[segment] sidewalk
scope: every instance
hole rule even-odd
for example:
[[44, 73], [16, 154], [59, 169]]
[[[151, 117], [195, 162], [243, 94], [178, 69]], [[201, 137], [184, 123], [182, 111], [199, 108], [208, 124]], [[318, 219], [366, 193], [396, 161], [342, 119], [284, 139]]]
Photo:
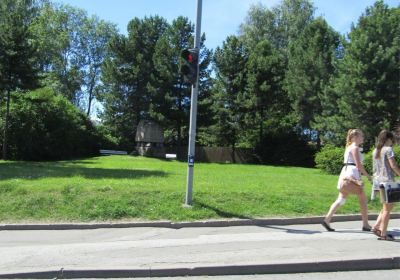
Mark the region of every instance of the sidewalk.
[[[0, 230], [0, 278], [83, 278], [96, 277], [101, 278], [200, 275], [218, 275], [336, 271], [384, 269], [400, 269], [400, 242], [379, 241], [373, 234], [361, 231], [361, 221], [332, 223], [332, 227], [336, 228], [337, 232], [327, 232], [318, 224], [284, 225], [255, 225], [251, 226], [176, 228], [160, 227], [110, 228], [104, 228], [85, 230]], [[392, 219], [390, 223], [390, 232], [400, 240], [400, 219]]]

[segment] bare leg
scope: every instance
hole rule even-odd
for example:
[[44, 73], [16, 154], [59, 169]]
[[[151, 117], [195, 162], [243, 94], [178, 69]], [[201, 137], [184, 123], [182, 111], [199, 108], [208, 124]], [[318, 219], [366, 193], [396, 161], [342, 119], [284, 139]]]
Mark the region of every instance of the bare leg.
[[382, 236], [386, 236], [387, 234], [387, 229], [390, 217], [390, 213], [393, 207], [393, 204], [389, 203], [384, 203], [383, 205], [382, 216], [381, 233]]
[[324, 220], [326, 224], [328, 224], [329, 225], [333, 216], [336, 212], [339, 207], [344, 204], [343, 200], [344, 200], [347, 198], [348, 194], [346, 193], [340, 192], [337, 199], [331, 206]]
[[367, 228], [371, 228], [370, 227], [368, 220], [368, 212], [367, 199], [365, 194], [363, 190], [358, 196], [360, 207], [360, 211], [362, 216], [363, 226], [363, 227]]
[[380, 231], [381, 222], [382, 224], [383, 209], [382, 209], [379, 214], [375, 223], [373, 227], [375, 229], [379, 229]]

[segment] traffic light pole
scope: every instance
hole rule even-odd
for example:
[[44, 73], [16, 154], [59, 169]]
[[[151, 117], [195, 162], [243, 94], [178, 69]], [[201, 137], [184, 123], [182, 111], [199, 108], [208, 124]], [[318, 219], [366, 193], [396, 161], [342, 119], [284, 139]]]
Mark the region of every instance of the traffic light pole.
[[[188, 167], [187, 180], [186, 193], [185, 206], [192, 206], [192, 199], [193, 179], [194, 169], [195, 147], [196, 130], [197, 114], [197, 103], [199, 87], [199, 67], [197, 63], [197, 76], [196, 83], [192, 85], [191, 100], [190, 120], [189, 135], [188, 160]], [[197, 9], [196, 30], [194, 44], [194, 49], [200, 50], [201, 30], [202, 4], [202, 0], [197, 0]]]

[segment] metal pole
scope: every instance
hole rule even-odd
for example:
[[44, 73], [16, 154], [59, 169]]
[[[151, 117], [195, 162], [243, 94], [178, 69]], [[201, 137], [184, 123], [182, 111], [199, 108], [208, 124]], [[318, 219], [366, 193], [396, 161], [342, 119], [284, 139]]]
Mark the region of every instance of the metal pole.
[[[192, 200], [193, 178], [194, 169], [195, 147], [196, 130], [197, 114], [197, 102], [199, 87], [199, 67], [197, 64], [197, 76], [196, 83], [192, 86], [191, 99], [190, 121], [189, 134], [188, 160], [188, 169], [187, 178], [186, 193], [185, 206], [192, 206]], [[197, 0], [197, 11], [196, 30], [194, 44], [194, 48], [200, 51], [201, 29], [202, 5], [202, 0]]]

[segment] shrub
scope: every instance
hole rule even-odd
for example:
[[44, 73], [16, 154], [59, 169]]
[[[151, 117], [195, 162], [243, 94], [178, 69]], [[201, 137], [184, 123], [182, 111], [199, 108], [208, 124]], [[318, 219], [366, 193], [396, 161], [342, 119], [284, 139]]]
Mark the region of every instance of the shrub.
[[255, 150], [257, 155], [263, 164], [282, 165], [290, 166], [313, 167], [314, 165], [314, 160], [315, 148], [299, 135], [294, 132], [274, 132], [276, 133], [267, 134], [263, 137], [261, 143], [258, 143]]
[[[332, 145], [327, 145], [322, 148], [320, 152], [317, 153], [315, 159], [316, 167], [330, 174], [339, 174], [343, 165], [343, 158], [344, 148], [339, 148]], [[364, 160], [363, 164], [368, 173], [372, 176], [372, 167], [373, 163], [372, 152], [374, 148], [373, 147], [370, 151], [364, 154]], [[400, 146], [395, 146], [394, 149], [395, 157], [398, 165], [400, 165]]]
[[372, 152], [374, 148], [373, 147], [370, 151], [364, 154], [364, 161], [363, 163], [364, 167], [371, 176], [372, 174]]
[[9, 138], [9, 155], [11, 159], [24, 160], [55, 160], [94, 155], [98, 153], [101, 144], [104, 140], [100, 133], [89, 119], [77, 108], [62, 96], [55, 94], [50, 88], [43, 88], [27, 93], [14, 93], [11, 105], [10, 115], [9, 130], [8, 134]]
[[343, 160], [344, 148], [340, 148], [332, 145], [326, 145], [316, 154], [315, 159], [316, 167], [330, 174], [339, 174], [343, 165]]

